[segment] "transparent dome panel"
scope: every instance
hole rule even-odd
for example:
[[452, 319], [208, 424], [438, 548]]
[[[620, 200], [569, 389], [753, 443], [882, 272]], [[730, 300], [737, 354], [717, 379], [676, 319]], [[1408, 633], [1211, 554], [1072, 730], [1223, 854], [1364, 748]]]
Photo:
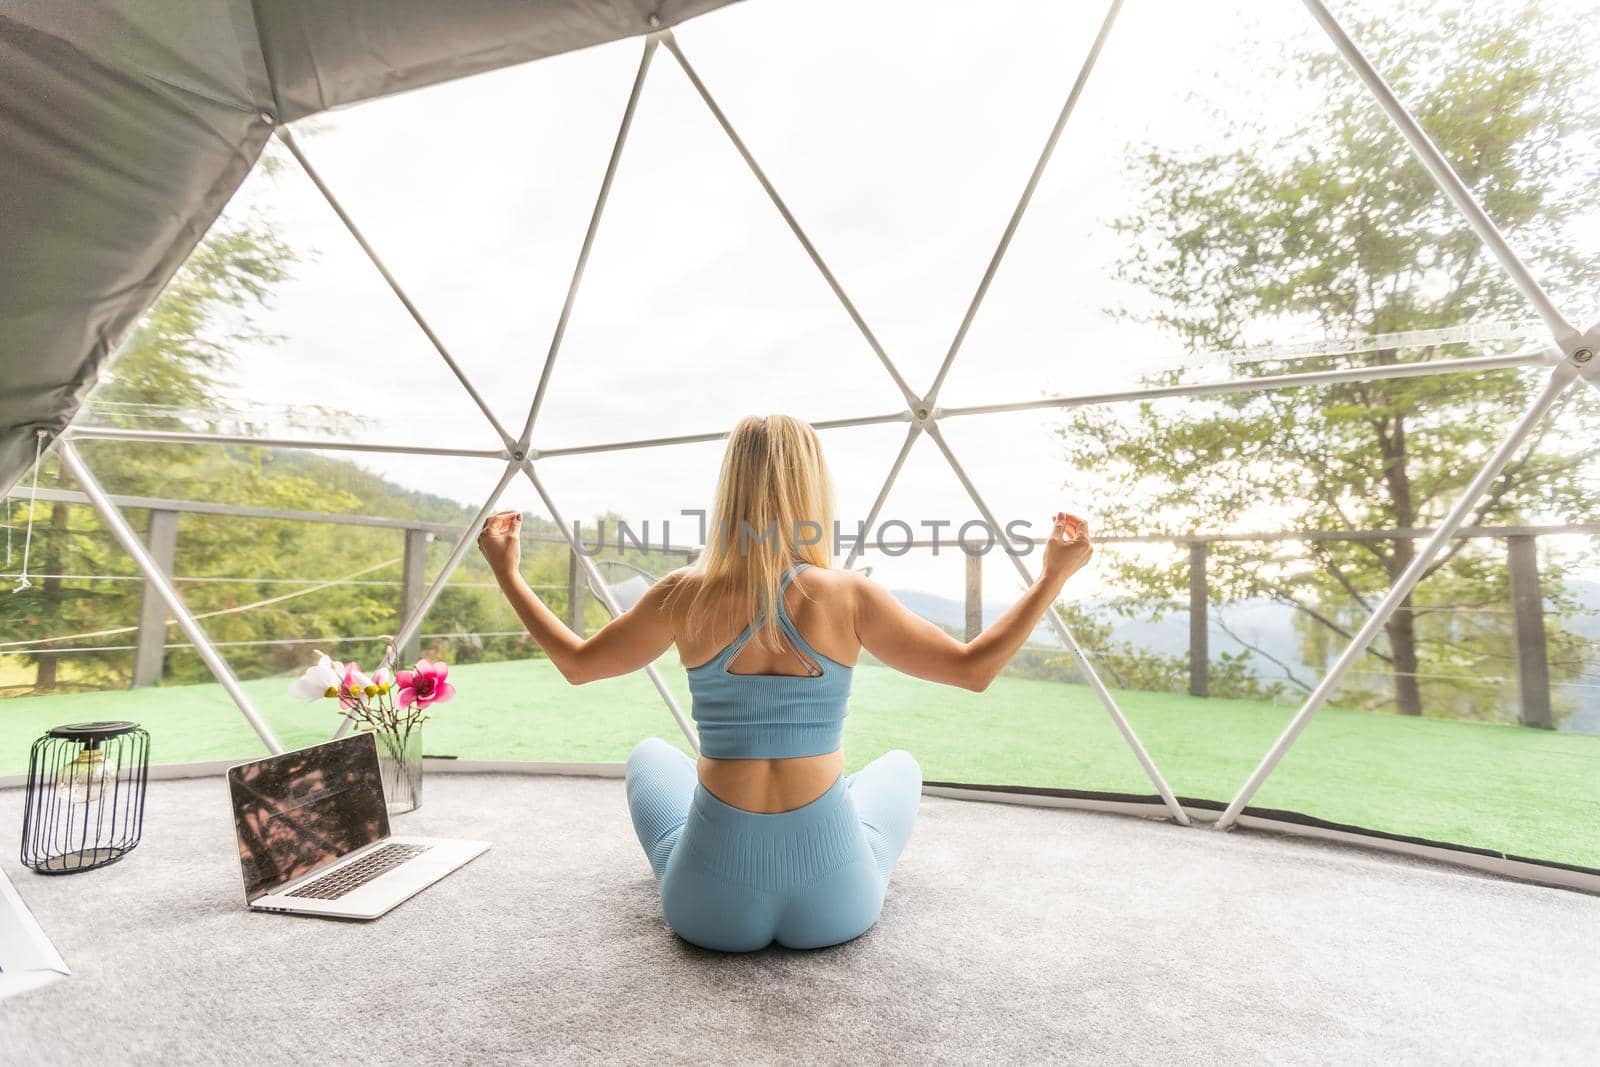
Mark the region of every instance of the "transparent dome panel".
[[740, 414], [782, 411], [811, 420], [893, 412], [906, 406], [899, 389], [678, 65], [663, 50], [651, 68], [535, 430], [534, 444], [543, 449], [721, 431]]
[[[311, 438], [319, 448], [288, 448], [237, 441], [222, 443], [105, 440], [87, 439], [76, 446], [101, 487], [114, 496], [174, 501], [193, 506], [342, 515], [400, 518], [452, 515], [465, 506], [469, 517], [485, 499], [506, 467], [504, 459], [378, 452], [339, 447]], [[53, 460], [47, 460], [40, 486], [55, 484]], [[71, 478], [63, 473], [60, 488], [69, 487]]]
[[[536, 461], [537, 474], [570, 532], [575, 525], [585, 544], [597, 544], [602, 535], [614, 547], [620, 535], [629, 546], [635, 541], [681, 549], [697, 549], [703, 545], [724, 445], [719, 439], [697, 443], [611, 451], [554, 455]], [[512, 498], [533, 505], [540, 499], [527, 479], [518, 479]], [[666, 571], [683, 564], [682, 554]]]
[[[834, 488], [836, 521], [839, 527], [840, 545], [837, 562], [842, 564], [855, 544], [855, 537], [883, 492], [899, 455], [907, 448], [909, 425], [901, 420], [874, 425], [823, 431], [820, 436]], [[925, 442], [912, 441], [911, 448], [925, 447]], [[896, 474], [894, 485], [900, 484]]]
[[[470, 552], [424, 620], [419, 642], [422, 656], [447, 663], [456, 694], [449, 703], [437, 706], [423, 729], [427, 753], [474, 759], [535, 763], [620, 762], [641, 738], [657, 734], [683, 746], [686, 742], [644, 671], [574, 687], [527, 632], [476, 550]], [[610, 619], [601, 590], [609, 590], [624, 609], [651, 584], [640, 575], [659, 571], [660, 554], [595, 553], [598, 581], [576, 560], [565, 538], [540, 507], [514, 498], [510, 506], [524, 511], [519, 572], [532, 591], [573, 630], [591, 635]], [[688, 707], [676, 656], [670, 651], [655, 663], [664, 681]], [[679, 555], [670, 566], [683, 564]]]
[[1367, 0], [1341, 0], [1330, 7], [1460, 174], [1563, 313], [1583, 330], [1600, 314], [1600, 240], [1600, 138], [1600, 73], [1593, 65], [1550, 62], [1547, 56], [1600, 46], [1600, 5], [1593, 0], [1556, 0], [1531, 9], [1507, 5], [1472, 6], [1437, 12], [1418, 10], [1396, 18], [1390, 6]]
[[[415, 606], [496, 481], [500, 468], [473, 460], [452, 459], [453, 469], [373, 471], [342, 454], [250, 447], [89, 441], [79, 445], [86, 464], [113, 499], [280, 741], [291, 747], [323, 739], [337, 724], [337, 709], [293, 699], [287, 687], [320, 653], [372, 669]], [[39, 551], [30, 561], [35, 584], [18, 594], [39, 612], [5, 627], [0, 642], [16, 715], [84, 717], [65, 697], [123, 698], [160, 740], [154, 758], [162, 762], [189, 762], [254, 755], [261, 743], [196, 650], [193, 638], [176, 623], [71, 477], [58, 477], [52, 462], [44, 472], [33, 524]], [[471, 550], [425, 623], [423, 637], [445, 652], [456, 643], [482, 657], [481, 645], [504, 637], [505, 623], [493, 615], [504, 603], [475, 550]], [[9, 533], [27, 537], [25, 505], [13, 501]]]
[[1030, 4], [1006, 0], [975, 12], [955, 4], [918, 4], [900, 0], [866, 6], [835, 0], [819, 5], [782, 0], [775, 4], [734, 6], [688, 25], [678, 35], [684, 50], [919, 396], [926, 389], [955, 332], [1106, 12], [1101, 4]]
[[[884, 501], [853, 562], [923, 618], [961, 638], [1002, 616], [1026, 582], [998, 547], [975, 560], [948, 543], [984, 514], [950, 466], [952, 456], [999, 525], [1038, 535], [1060, 508], [1088, 517], [1098, 550], [1055, 605], [1178, 794], [1225, 803], [1545, 378], [1533, 365], [1401, 378], [1407, 363], [1537, 355], [1549, 332], [1300, 5], [1137, 3], [1123, 7], [937, 397], [941, 438], [909, 432], [901, 389], [670, 52], [655, 53], [533, 434], [544, 497], [519, 473], [501, 503], [526, 513], [521, 573], [557, 614], [587, 634], [701, 546], [726, 432], [741, 414], [785, 411], [821, 425], [845, 534]], [[1100, 5], [809, 5], [771, 0], [694, 19], [676, 35], [687, 55], [913, 394], [933, 382], [1108, 9]], [[1351, 825], [1584, 866], [1600, 865], [1592, 832], [1600, 574], [1592, 566], [1598, 475], [1571, 447], [1600, 428], [1599, 393], [1577, 387], [1528, 440], [1411, 600], [1407, 626], [1387, 626], [1253, 802]], [[497, 418], [518, 432], [542, 375], [645, 43], [628, 40], [341, 110], [300, 125], [294, 136]], [[296, 161], [277, 142], [125, 344], [86, 405], [79, 426], [498, 450], [485, 415]], [[290, 699], [286, 685], [314, 649], [368, 665], [399, 626], [505, 468], [494, 458], [83, 440], [84, 457], [152, 545], [172, 534], [172, 576], [285, 745], [331, 734], [331, 708]], [[1600, 315], [1599, 75], [1589, 64], [1549, 64], [1600, 33], [1594, 0], [1447, 11], [1346, 0], [1331, 5], [1564, 312], [1582, 329]], [[89, 718], [140, 718], [160, 761], [245, 758], [264, 749], [180, 631], [146, 615], [144, 581], [49, 458], [36, 507], [8, 500], [5, 579], [18, 583], [31, 519], [30, 581], [0, 616], [1, 723], [17, 753], [46, 725]], [[864, 657], [846, 739], [853, 768], [892, 746], [911, 749], [930, 779], [1143, 793], [1153, 789], [1056, 629], [1044, 624], [984, 694], [912, 679]], [[570, 687], [524, 632], [476, 550], [468, 550], [407, 652], [447, 661], [460, 692], [426, 727], [429, 754], [542, 761], [619, 760], [642, 735], [680, 736], [648, 676]], [[662, 683], [688, 708], [681, 669], [669, 652]], [[557, 514], [598, 551], [576, 558]], [[1272, 388], [1219, 391], [1232, 378]]]
[[53, 460], [47, 460], [40, 478], [41, 498], [29, 513], [26, 488], [5, 502], [4, 559], [5, 611], [0, 613], [0, 698], [0, 739], [4, 744], [0, 774], [26, 774], [30, 744], [50, 728], [67, 722], [135, 718], [123, 704], [134, 667], [142, 583], [132, 564], [87, 506], [50, 498], [57, 485]]
[[[1046, 623], [1036, 627], [1005, 672], [980, 693], [968, 690], [954, 674], [942, 683], [901, 674], [865, 652], [857, 671], [846, 740], [852, 763], [864, 762], [887, 748], [907, 748], [920, 760], [927, 780], [1151, 794], [1154, 790], [1104, 707], [1069, 660], [1064, 644]], [[992, 624], [1019, 598], [1025, 586], [941, 452], [928, 440], [916, 442], [865, 541], [867, 547], [858, 562], [907, 609], [963, 642], [971, 620]]]
[[[1445, 381], [1363, 383], [1359, 396], [1345, 387], [1062, 409], [945, 419], [941, 430], [998, 516], [1038, 509], [1031, 501], [1051, 493], [1090, 521], [1098, 546], [1091, 566], [1068, 582], [1068, 610], [1079, 638], [1178, 795], [1228, 802], [1408, 560], [1426, 531], [1438, 522], [1545, 379], [1544, 371], [1508, 369]], [[1597, 405], [1592, 389], [1571, 391], [1521, 449], [1432, 574], [1411, 596], [1412, 622], [1385, 628], [1299, 746], [1328, 752], [1321, 772], [1306, 758], [1258, 803], [1365, 827], [1528, 855], [1592, 866], [1594, 844], [1567, 825], [1532, 834], [1529, 818], [1487, 814], [1469, 790], [1446, 789], [1450, 775], [1477, 761], [1486, 777], [1500, 745], [1521, 776], [1511, 790], [1570, 790], [1564, 774], [1593, 775], [1584, 740], [1595, 731], [1586, 694], [1593, 681], [1592, 572], [1581, 549], [1592, 541], [1593, 471], [1565, 456], [1558, 441], [1594, 422]], [[1527, 636], [1542, 629], [1516, 613], [1510, 533], [1521, 537], [1538, 566], [1523, 568], [1523, 605], [1543, 604], [1543, 648]], [[1371, 442], [1350, 433], [1346, 417], [1403, 428], [1406, 448], [1392, 451], [1388, 478]], [[1437, 769], [1415, 777], [1378, 771], [1360, 755], [1378, 745], [1397, 748], [1399, 766], [1426, 760]], [[1534, 689], [1549, 694], [1529, 704], [1520, 680], [1523, 663], [1542, 665]], [[1465, 425], [1441, 401], [1471, 397], [1479, 422]], [[1543, 741], [1539, 727], [1549, 724], [1561, 738]], [[1394, 476], [1413, 491], [1395, 496]]]
[[[1417, 587], [1412, 614], [1385, 628], [1250, 801], [1251, 808], [1289, 811], [1351, 826], [1541, 861], [1600, 868], [1600, 843], [1591, 814], [1600, 799], [1600, 728], [1596, 712], [1596, 583], [1583, 558], [1592, 554], [1593, 537], [1570, 534], [1528, 536], [1521, 553], [1508, 538], [1469, 538], [1451, 566]], [[1296, 627], [1320, 669], [1345, 647], [1302, 623]], [[1530, 596], [1513, 596], [1512, 584], [1538, 587], [1543, 619], [1529, 613]]]
[[[462, 79], [320, 115], [298, 137], [304, 151], [500, 420], [514, 436], [524, 424], [569, 286], [643, 47], [638, 40], [626, 40]], [[325, 220], [320, 212], [307, 212], [306, 224], [320, 226]]]
[[[1410, 151], [1371, 95], [1340, 59], [1322, 29], [1299, 6], [1240, 5], [1222, 18], [1214, 6], [1135, 4], [1119, 19], [938, 401], [945, 407], [1026, 402], [1048, 396], [1119, 394], [1146, 388], [1537, 350], [1550, 342], [1544, 324]], [[1389, 15], [1375, 62], [1413, 45], [1429, 52], [1445, 72], [1461, 67], [1420, 10]], [[1523, 218], [1505, 212], [1507, 233], [1543, 271], [1560, 274], [1568, 254], [1536, 214]], [[1437, 132], [1444, 147], [1469, 156], [1506, 133], [1480, 112], [1464, 111]], [[1516, 173], [1485, 173], [1476, 186], [1490, 206], [1516, 203], [1522, 178]], [[1514, 130], [1518, 150], [1532, 151], [1549, 129]], [[1419, 100], [1450, 97], [1447, 81], [1418, 86]]]
[[[500, 444], [476, 404], [321, 195], [283, 147], [274, 141], [218, 220], [119, 349], [85, 407], [81, 422], [143, 430], [169, 430], [388, 443], [450, 448], [493, 448]], [[318, 137], [307, 133], [303, 141], [313, 147]]]

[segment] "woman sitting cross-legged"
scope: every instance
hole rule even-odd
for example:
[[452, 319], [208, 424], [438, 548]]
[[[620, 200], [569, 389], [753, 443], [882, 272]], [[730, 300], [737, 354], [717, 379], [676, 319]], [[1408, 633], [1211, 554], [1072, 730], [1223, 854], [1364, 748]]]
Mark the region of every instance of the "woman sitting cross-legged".
[[856, 572], [832, 569], [824, 532], [833, 533], [831, 489], [821, 449], [812, 427], [788, 416], [747, 417], [733, 429], [721, 470], [707, 547], [697, 563], [666, 576], [628, 610], [588, 639], [574, 633], [532, 592], [518, 574], [520, 515], [506, 512], [491, 517], [478, 541], [507, 597], [533, 637], [570, 683], [579, 684], [640, 670], [675, 644], [687, 669], [701, 754], [697, 762], [657, 738], [641, 742], [627, 759], [626, 786], [633, 824], [654, 872], [667, 923], [688, 942], [725, 952], [751, 951], [776, 941], [792, 948], [820, 948], [853, 939], [872, 926], [880, 913], [890, 874], [913, 829], [921, 787], [921, 770], [910, 754], [896, 749], [845, 777], [841, 738], [854, 665], [862, 649], [890, 667], [920, 678], [981, 692], [1018, 651], [1071, 575], [1088, 561], [1092, 550], [1081, 520], [1058, 513], [1043, 553], [1041, 577], [998, 622], [965, 644], [902, 606], [882, 587]]

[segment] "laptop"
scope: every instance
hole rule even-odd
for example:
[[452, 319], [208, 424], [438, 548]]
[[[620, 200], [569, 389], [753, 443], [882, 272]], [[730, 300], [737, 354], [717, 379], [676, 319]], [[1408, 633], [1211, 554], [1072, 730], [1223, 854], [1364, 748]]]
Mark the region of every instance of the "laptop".
[[228, 776], [247, 902], [251, 909], [362, 919], [375, 919], [489, 849], [489, 842], [391, 835], [374, 738], [367, 732], [334, 741], [232, 767]]

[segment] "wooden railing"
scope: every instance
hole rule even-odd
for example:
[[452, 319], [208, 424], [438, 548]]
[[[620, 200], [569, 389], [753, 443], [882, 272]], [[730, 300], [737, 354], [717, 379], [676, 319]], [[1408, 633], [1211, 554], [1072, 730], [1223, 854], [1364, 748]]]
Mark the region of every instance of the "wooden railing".
[[[1545, 635], [1545, 603], [1537, 557], [1538, 538], [1556, 535], [1600, 535], [1600, 523], [1556, 525], [1466, 527], [1456, 535], [1463, 539], [1502, 539], [1506, 545], [1518, 683], [1520, 722], [1532, 726], [1551, 726], [1550, 675]], [[311, 512], [132, 496], [112, 497], [118, 507], [149, 512], [147, 543], [153, 558], [171, 576], [177, 547], [177, 515], [184, 513], [394, 529], [403, 533], [402, 573], [396, 607], [396, 621], [407, 618], [424, 593], [427, 544], [437, 535], [460, 536], [462, 525], [352, 514]], [[1168, 544], [1188, 547], [1189, 693], [1200, 698], [1209, 695], [1209, 623], [1210, 595], [1207, 568], [1211, 546], [1221, 543], [1245, 543], [1343, 541], [1385, 541], [1427, 538], [1432, 529], [1286, 531], [1173, 535], [1101, 536], [1098, 544]], [[133, 686], [158, 684], [166, 652], [167, 611], [160, 599], [147, 586], [134, 645]], [[983, 628], [982, 556], [969, 551], [957, 540], [896, 541], [895, 549], [953, 550], [964, 556], [964, 632], [969, 641]], [[568, 625], [581, 632], [589, 590], [576, 553], [570, 553], [565, 588]], [[663, 570], [695, 560], [698, 547], [654, 544], [641, 550], [663, 555]], [[75, 491], [40, 488], [38, 501], [88, 505], [88, 499]], [[527, 539], [548, 543], [566, 543], [559, 533], [528, 533]], [[402, 661], [420, 654], [420, 638], [413, 638], [409, 648], [400, 650]]]

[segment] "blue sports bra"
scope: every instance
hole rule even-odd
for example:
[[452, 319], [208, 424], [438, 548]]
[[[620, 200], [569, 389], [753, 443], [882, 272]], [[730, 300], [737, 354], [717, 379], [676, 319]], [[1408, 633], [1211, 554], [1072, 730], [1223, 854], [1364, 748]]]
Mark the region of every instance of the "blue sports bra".
[[798, 651], [820, 667], [820, 675], [751, 675], [730, 673], [729, 665], [750, 640], [764, 618], [749, 626], [712, 660], [687, 670], [694, 719], [697, 725], [702, 754], [721, 759], [770, 759], [803, 757], [831, 753], [840, 747], [853, 670], [815, 651], [799, 633], [785, 606], [784, 597], [795, 575], [809, 564], [800, 563], [785, 573], [777, 598], [778, 624]]

